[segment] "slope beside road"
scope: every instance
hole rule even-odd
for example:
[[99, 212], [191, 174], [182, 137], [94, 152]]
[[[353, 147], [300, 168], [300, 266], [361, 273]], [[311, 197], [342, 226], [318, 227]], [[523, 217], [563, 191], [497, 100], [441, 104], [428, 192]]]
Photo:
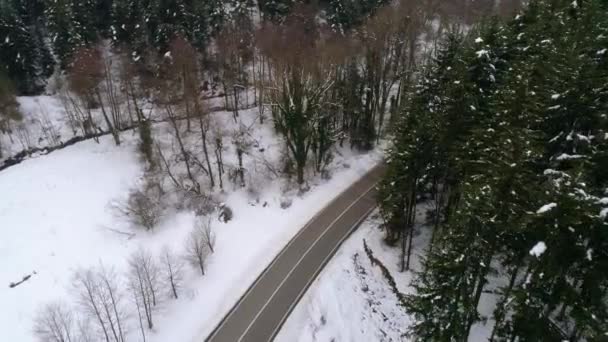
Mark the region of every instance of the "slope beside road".
[[208, 342], [224, 342], [247, 341], [263, 342], [272, 340], [303, 294], [346, 237], [367, 217], [376, 206], [376, 186], [384, 170], [384, 165], [378, 165], [342, 193], [310, 221], [288, 244], [260, 276], [207, 339]]
[[341, 244], [371, 212], [376, 206], [376, 186], [384, 171], [384, 165], [378, 165], [342, 193], [308, 223], [288, 244], [260, 276], [207, 339], [208, 342], [226, 342], [247, 341], [256, 342], [271, 341], [306, 290]]

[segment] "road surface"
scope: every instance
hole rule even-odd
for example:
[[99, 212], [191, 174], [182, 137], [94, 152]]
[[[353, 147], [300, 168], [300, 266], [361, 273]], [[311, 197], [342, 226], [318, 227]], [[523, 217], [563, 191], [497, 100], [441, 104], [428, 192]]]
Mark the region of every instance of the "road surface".
[[376, 186], [384, 171], [384, 165], [379, 165], [374, 168], [340, 195], [310, 221], [288, 244], [260, 276], [207, 339], [208, 342], [260, 342], [271, 341], [306, 290], [340, 245], [372, 211], [376, 205]]

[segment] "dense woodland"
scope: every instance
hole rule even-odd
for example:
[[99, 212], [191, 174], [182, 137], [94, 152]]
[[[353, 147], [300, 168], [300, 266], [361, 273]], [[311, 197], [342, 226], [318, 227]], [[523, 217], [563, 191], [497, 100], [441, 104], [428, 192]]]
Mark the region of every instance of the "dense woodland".
[[[608, 167], [608, 7], [604, 1], [573, 1], [543, 0], [530, 2], [524, 12], [505, 22], [487, 20], [465, 32], [455, 30], [446, 35], [432, 61], [425, 67], [411, 92], [396, 128], [394, 145], [389, 158], [389, 171], [382, 188], [381, 209], [385, 220], [387, 241], [402, 248], [403, 270], [410, 267], [410, 251], [416, 229], [432, 229], [432, 240], [421, 271], [415, 281], [416, 294], [407, 297], [406, 310], [417, 318], [410, 331], [416, 341], [466, 341], [474, 324], [488, 320], [494, 321], [490, 341], [605, 341], [608, 328], [608, 180], [606, 171]], [[488, 317], [481, 316], [478, 310], [483, 295], [496, 299], [493, 313]], [[418, 227], [415, 221], [416, 207], [423, 204], [429, 207], [426, 225]]]
[[[74, 134], [87, 137], [110, 132], [119, 145], [119, 131], [141, 126], [152, 117], [141, 106], [151, 103], [164, 114], [164, 120], [188, 118], [187, 133], [191, 133], [191, 119], [206, 117], [201, 92], [212, 88], [225, 97], [225, 107], [238, 114], [239, 107], [256, 106], [260, 107], [260, 121], [271, 114], [277, 131], [284, 136], [289, 154], [290, 166], [300, 184], [304, 182], [304, 168], [310, 161], [319, 172], [331, 158], [329, 151], [336, 141], [364, 151], [371, 149], [388, 129], [390, 113], [400, 107], [416, 69], [436, 41], [451, 24], [472, 22], [489, 13], [512, 13], [519, 1], [403, 1], [389, 4], [378, 0], [302, 2], [288, 1], [249, 1], [73, 0], [1, 0], [0, 5], [0, 85], [3, 90], [0, 126], [2, 134], [15, 135], [22, 140], [31, 140], [28, 134], [18, 130], [19, 112], [13, 95], [33, 95], [47, 92], [60, 94]], [[242, 100], [252, 92], [253, 101]], [[208, 160], [199, 164], [209, 169]], [[201, 140], [210, 140], [203, 131]], [[205, 141], [205, 160], [209, 154]], [[213, 180], [212, 171], [205, 171]]]

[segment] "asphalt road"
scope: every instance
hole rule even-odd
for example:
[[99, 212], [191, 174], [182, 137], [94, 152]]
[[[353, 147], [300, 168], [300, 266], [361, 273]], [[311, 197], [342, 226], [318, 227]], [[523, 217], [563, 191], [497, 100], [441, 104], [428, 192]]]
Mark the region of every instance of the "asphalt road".
[[376, 207], [376, 186], [384, 171], [384, 165], [376, 167], [342, 193], [308, 223], [288, 244], [260, 276], [207, 339], [208, 342], [257, 342], [272, 341], [282, 325], [306, 290], [341, 244]]

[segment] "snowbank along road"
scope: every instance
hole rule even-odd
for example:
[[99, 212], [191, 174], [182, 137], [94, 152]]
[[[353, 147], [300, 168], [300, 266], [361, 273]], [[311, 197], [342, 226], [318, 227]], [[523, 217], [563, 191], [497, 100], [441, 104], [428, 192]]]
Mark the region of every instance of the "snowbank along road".
[[289, 243], [260, 276], [207, 339], [208, 342], [224, 342], [247, 341], [256, 342], [271, 341], [306, 290], [341, 244], [376, 207], [376, 186], [384, 171], [384, 165], [378, 165], [346, 190], [313, 218]]

